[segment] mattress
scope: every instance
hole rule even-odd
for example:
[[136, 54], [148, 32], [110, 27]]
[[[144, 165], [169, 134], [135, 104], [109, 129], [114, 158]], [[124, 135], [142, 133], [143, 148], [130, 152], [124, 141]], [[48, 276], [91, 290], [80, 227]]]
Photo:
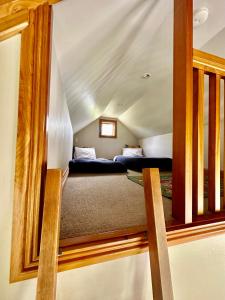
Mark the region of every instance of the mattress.
[[142, 172], [143, 167], [144, 168], [159, 168], [160, 171], [172, 171], [172, 159], [170, 158], [153, 158], [136, 156], [129, 157], [131, 156], [125, 156], [119, 155], [114, 158], [114, 162], [119, 162], [125, 165], [127, 169], [134, 170], [132, 171]]
[[69, 162], [69, 167], [70, 173], [123, 173], [127, 172], [127, 168], [126, 167], [123, 163], [115, 161], [104, 159], [99, 158], [97, 159], [74, 159]]

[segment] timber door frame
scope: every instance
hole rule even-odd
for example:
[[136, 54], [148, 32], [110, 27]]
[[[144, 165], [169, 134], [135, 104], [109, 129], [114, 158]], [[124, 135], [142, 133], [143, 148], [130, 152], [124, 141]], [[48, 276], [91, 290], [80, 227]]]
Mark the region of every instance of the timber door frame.
[[12, 232], [10, 276], [10, 282], [13, 282], [33, 277], [33, 271], [36, 267], [39, 249], [40, 231], [40, 222], [42, 214], [41, 207], [43, 200], [43, 194], [47, 165], [46, 153], [47, 147], [46, 123], [48, 110], [49, 76], [50, 72], [51, 20], [51, 7], [52, 1], [40, 0], [15, 0], [11, 1], [3, 0], [0, 3], [0, 41], [3, 41], [17, 34], [21, 34], [21, 45], [18, 114], [15, 173], [14, 186], [13, 219]]

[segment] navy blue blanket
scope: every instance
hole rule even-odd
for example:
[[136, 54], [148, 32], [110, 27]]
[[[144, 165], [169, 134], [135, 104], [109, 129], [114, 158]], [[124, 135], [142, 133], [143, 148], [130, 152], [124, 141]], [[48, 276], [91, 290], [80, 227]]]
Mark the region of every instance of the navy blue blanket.
[[172, 159], [168, 158], [153, 158], [136, 156], [134, 157], [118, 155], [113, 159], [117, 162], [120, 162], [124, 164], [125, 165], [127, 169], [133, 170], [138, 172], [142, 172], [142, 169], [145, 168], [159, 168], [160, 171], [172, 171]]
[[127, 172], [127, 169], [125, 165], [119, 162], [103, 159], [74, 159], [69, 162], [69, 167], [70, 173], [123, 173]]

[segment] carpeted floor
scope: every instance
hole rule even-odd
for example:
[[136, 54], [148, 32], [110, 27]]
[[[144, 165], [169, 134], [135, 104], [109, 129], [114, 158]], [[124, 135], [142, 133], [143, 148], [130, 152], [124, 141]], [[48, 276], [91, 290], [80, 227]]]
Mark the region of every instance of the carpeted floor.
[[[133, 226], [146, 225], [144, 197], [144, 192], [143, 187], [129, 180], [126, 175], [109, 175], [86, 175], [70, 176], [67, 181], [64, 188], [63, 193], [61, 216], [61, 222], [60, 239], [65, 239], [80, 236], [106, 232], [115, 230], [128, 228]], [[171, 218], [171, 200], [164, 198], [164, 208], [166, 220]]]

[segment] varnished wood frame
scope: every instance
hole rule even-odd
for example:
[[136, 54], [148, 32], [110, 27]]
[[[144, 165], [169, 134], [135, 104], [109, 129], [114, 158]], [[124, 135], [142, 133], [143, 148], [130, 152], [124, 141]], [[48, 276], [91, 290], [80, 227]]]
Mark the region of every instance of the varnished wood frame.
[[193, 74], [193, 215], [204, 215], [204, 71], [200, 69], [195, 69], [194, 67]]
[[62, 192], [62, 171], [59, 169], [52, 169], [47, 171], [46, 182], [43, 213], [43, 218], [41, 234], [40, 254], [39, 259], [38, 274], [37, 287], [36, 300], [41, 300], [48, 299], [52, 300], [56, 299], [57, 274], [58, 268], [58, 249], [59, 241], [60, 219]]
[[[80, 238], [75, 238], [73, 242], [69, 241], [60, 242], [60, 253], [58, 259], [58, 271], [60, 272], [82, 267], [107, 261], [138, 254], [148, 251], [148, 247], [147, 230], [145, 226], [137, 226], [135, 227], [109, 233], [100, 234], [93, 236], [92, 235]], [[223, 215], [219, 221], [218, 215], [215, 219], [210, 219], [212, 223], [208, 224], [209, 220], [202, 221], [202, 219], [194, 224], [173, 225], [167, 230], [167, 238], [168, 246], [172, 246], [189, 242], [222, 234], [225, 234], [225, 219]], [[33, 278], [37, 276], [38, 260], [34, 264], [33, 269], [26, 273], [23, 279]]]
[[[36, 0], [32, 1], [15, 0], [0, 2], [0, 24], [7, 24], [0, 27], [1, 37], [5, 39], [18, 33], [22, 32], [22, 43], [20, 83], [19, 116], [16, 162], [15, 194], [13, 224], [11, 268], [10, 282], [14, 282], [37, 276], [39, 236], [38, 231], [40, 216], [39, 212], [40, 204], [43, 200], [42, 193], [44, 186], [46, 166], [46, 132], [45, 128], [47, 112], [48, 79], [49, 71], [48, 67], [49, 51], [43, 52], [44, 48], [48, 50], [49, 36], [44, 35], [43, 25], [45, 21], [41, 16], [44, 10], [47, 17], [49, 10], [48, 1]], [[67, 270], [130, 255], [141, 253], [148, 250], [148, 245], [145, 227], [140, 226], [105, 234], [85, 237], [71, 241], [61, 243], [61, 253], [59, 257], [59, 271]], [[167, 238], [169, 245], [182, 243], [218, 234], [225, 233], [225, 216], [220, 214], [205, 220], [201, 219], [193, 224], [183, 225], [177, 224], [168, 226]], [[196, 52], [194, 50], [194, 64], [199, 63], [195, 56]], [[42, 97], [42, 106], [36, 105]], [[39, 152], [35, 146], [40, 146]], [[219, 73], [221, 68], [217, 66]], [[43, 179], [41, 183], [41, 174]]]
[[[224, 196], [223, 203], [223, 207], [221, 207], [220, 194], [220, 176], [222, 172], [220, 170], [220, 86], [225, 77], [225, 59], [199, 50], [193, 49], [193, 67], [201, 76], [208, 75], [209, 77], [209, 130], [208, 132], [209, 136], [208, 167], [210, 171], [207, 173], [209, 178], [209, 192], [208, 209], [213, 212], [224, 209]], [[199, 170], [198, 176], [202, 177], [203, 152], [199, 157], [195, 156], [193, 161], [195, 166], [195, 179], [197, 174], [197, 163], [202, 165]], [[199, 136], [195, 135], [193, 142], [200, 145], [203, 144], [203, 135], [202, 129], [198, 130]], [[201, 177], [201, 183], [198, 187], [197, 179], [193, 185], [195, 191], [199, 190], [200, 186], [203, 186]], [[204, 86], [203, 77], [199, 86], [200, 92], [198, 96], [203, 97], [201, 90]], [[203, 118], [202, 120], [203, 113], [200, 108], [198, 117], [202, 118], [201, 122], [203, 127]], [[197, 198], [198, 197], [195, 197], [195, 208], [200, 204], [196, 202]], [[202, 98], [201, 102], [203, 102]]]
[[[99, 138], [117, 138], [117, 120], [115, 119], [100, 118], [99, 121]], [[111, 136], [103, 135], [101, 131], [102, 123], [103, 123], [106, 122], [113, 123], [115, 128], [115, 134]]]
[[12, 282], [29, 278], [33, 270], [38, 257], [39, 249], [39, 241], [40, 219], [42, 215], [41, 204], [43, 201], [43, 192], [45, 181], [46, 165], [47, 167], [46, 154], [47, 147], [46, 138], [46, 125], [48, 106], [49, 72], [50, 52], [51, 14], [51, 8], [48, 1], [40, 0], [29, 1], [21, 0], [16, 0], [12, 1], [4, 1], [0, 3], [0, 36], [2, 41], [16, 34], [21, 34], [21, 48], [20, 71], [17, 138], [14, 195], [11, 251], [10, 278], [10, 282]]
[[174, 29], [173, 82], [173, 194], [172, 211], [173, 217], [185, 223], [192, 223], [192, 136], [193, 128], [192, 124], [193, 110], [193, 31], [193, 0], [174, 0]]
[[171, 275], [167, 242], [165, 219], [163, 207], [163, 201], [161, 192], [160, 175], [158, 169], [144, 169], [143, 172], [144, 187], [145, 199], [146, 215], [147, 223], [147, 233], [149, 244], [149, 250], [150, 266], [152, 286], [153, 299], [170, 300], [174, 300], [173, 293], [172, 280]]

